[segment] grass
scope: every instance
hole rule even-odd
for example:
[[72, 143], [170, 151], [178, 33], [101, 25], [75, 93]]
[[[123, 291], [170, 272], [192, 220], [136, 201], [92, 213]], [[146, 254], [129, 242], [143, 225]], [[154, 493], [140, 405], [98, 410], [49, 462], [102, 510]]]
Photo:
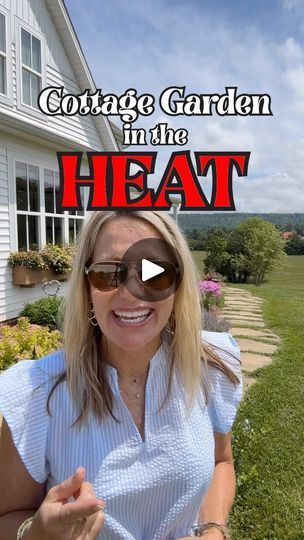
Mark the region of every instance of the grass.
[[247, 392], [239, 409], [233, 430], [233, 447], [238, 486], [235, 503], [231, 514], [230, 523], [232, 538], [236, 540], [304, 540], [304, 334], [304, 256], [288, 256], [285, 269], [273, 272], [262, 286], [257, 288], [252, 285], [234, 285], [264, 299], [263, 314], [267, 327], [283, 338], [271, 364], [255, 372], [256, 382]]

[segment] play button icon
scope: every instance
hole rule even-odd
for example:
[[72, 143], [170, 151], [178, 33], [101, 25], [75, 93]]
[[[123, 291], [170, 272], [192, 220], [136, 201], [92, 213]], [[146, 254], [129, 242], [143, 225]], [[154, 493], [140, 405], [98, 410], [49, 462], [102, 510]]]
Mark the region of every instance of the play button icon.
[[140, 299], [151, 302], [165, 299], [175, 293], [179, 286], [183, 277], [183, 264], [181, 258], [178, 253], [169, 243], [164, 240], [155, 238], [148, 238], [139, 241], [130, 246], [120, 261], [130, 269], [127, 276], [123, 283], [130, 293]]
[[146, 259], [142, 259], [142, 281], [144, 282], [164, 272], [165, 270], [164, 268]]

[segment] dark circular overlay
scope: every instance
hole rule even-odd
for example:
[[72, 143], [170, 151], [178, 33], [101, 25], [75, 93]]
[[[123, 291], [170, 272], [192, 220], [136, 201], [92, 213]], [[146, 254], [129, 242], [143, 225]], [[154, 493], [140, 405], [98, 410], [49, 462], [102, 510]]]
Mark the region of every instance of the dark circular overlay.
[[[125, 253], [121, 262], [129, 265], [129, 269], [127, 277], [123, 284], [131, 294], [142, 300], [150, 302], [164, 300], [176, 292], [183, 278], [183, 264], [180, 256], [176, 250], [168, 243], [162, 239], [148, 238], [134, 243]], [[152, 262], [151, 268], [155, 264], [159, 267], [165, 270], [157, 275], [143, 281], [141, 278], [145, 278], [149, 269], [149, 262]]]

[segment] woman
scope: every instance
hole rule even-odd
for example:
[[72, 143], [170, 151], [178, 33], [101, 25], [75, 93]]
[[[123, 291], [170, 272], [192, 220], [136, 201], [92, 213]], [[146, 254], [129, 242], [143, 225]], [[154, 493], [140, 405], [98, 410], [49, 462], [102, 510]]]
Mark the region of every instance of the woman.
[[[94, 540], [172, 540], [188, 538], [193, 534], [212, 540], [228, 538], [225, 525], [235, 494], [235, 476], [231, 448], [231, 428], [242, 391], [238, 346], [230, 335], [206, 332], [201, 339], [201, 313], [197, 285], [198, 277], [186, 242], [172, 219], [161, 211], [95, 212], [81, 231], [65, 307], [64, 330], [64, 350], [49, 355], [39, 360], [19, 362], [0, 376], [0, 408], [4, 416], [1, 439], [0, 470], [3, 497], [0, 503], [0, 540]], [[126, 261], [125, 255], [134, 244], [148, 239], [153, 244], [162, 240], [177, 255], [174, 263], [153, 258], [154, 262], [165, 268], [161, 280], [141, 279], [140, 260]]]

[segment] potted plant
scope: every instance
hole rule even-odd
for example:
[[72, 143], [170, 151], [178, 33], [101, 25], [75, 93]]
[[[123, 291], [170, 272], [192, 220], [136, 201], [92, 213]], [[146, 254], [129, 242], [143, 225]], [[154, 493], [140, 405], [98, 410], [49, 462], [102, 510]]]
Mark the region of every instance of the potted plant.
[[44, 249], [40, 252], [46, 266], [46, 270], [44, 272], [44, 280], [48, 281], [53, 280], [66, 280], [69, 276], [72, 268], [73, 254], [73, 248], [70, 246], [62, 246], [50, 244], [47, 244]]
[[46, 264], [40, 253], [37, 251], [22, 251], [16, 252], [10, 254], [8, 261], [8, 265], [13, 269], [13, 282], [15, 285], [26, 286], [32, 286], [42, 281], [43, 272], [46, 268]]

